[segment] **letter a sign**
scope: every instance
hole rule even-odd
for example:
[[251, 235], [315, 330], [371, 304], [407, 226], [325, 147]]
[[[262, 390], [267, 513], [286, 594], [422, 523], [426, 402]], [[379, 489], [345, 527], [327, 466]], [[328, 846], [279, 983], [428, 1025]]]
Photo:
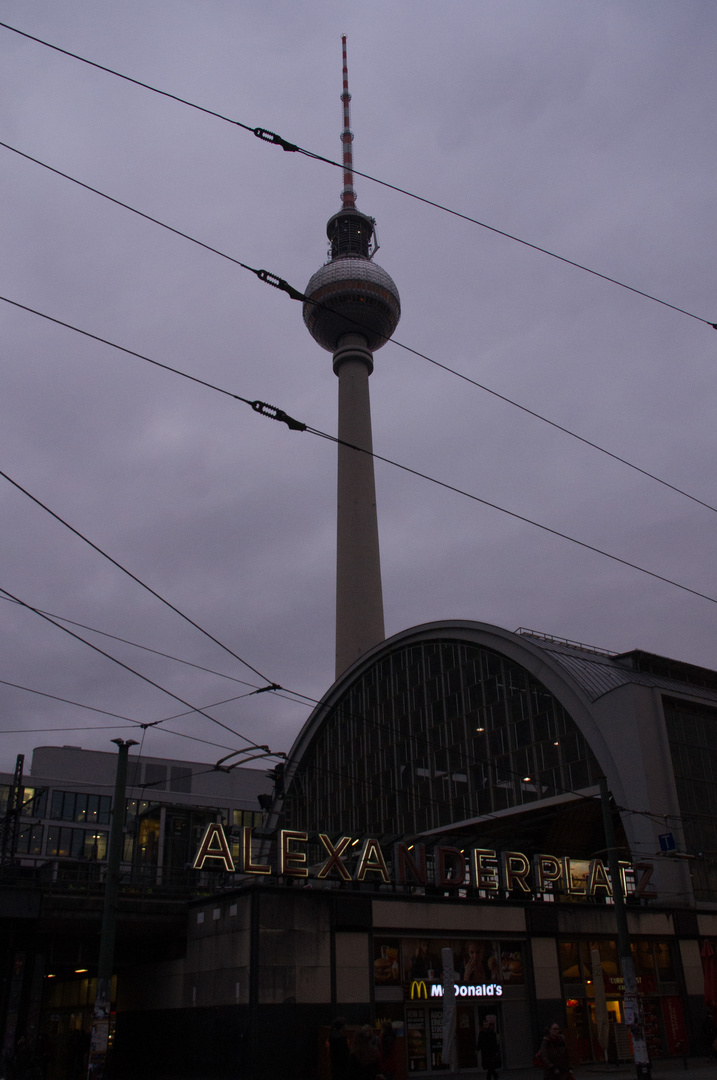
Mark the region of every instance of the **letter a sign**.
[[208, 825], [192, 867], [197, 870], [203, 869], [206, 859], [217, 859], [224, 863], [224, 869], [228, 872], [234, 872], [235, 867], [224, 831], [221, 825], [216, 823]]

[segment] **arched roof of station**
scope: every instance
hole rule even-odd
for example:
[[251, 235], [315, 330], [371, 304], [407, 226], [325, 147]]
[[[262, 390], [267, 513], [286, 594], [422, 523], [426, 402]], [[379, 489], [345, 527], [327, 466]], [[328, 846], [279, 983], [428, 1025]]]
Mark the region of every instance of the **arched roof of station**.
[[520, 665], [556, 697], [575, 722], [613, 787], [619, 786], [619, 772], [607, 742], [597, 723], [592, 704], [603, 694], [636, 680], [634, 672], [617, 664], [614, 656], [584, 647], [570, 646], [529, 634], [512, 632], [493, 625], [467, 620], [447, 620], [422, 624], [397, 633], [368, 652], [343, 673], [330, 688], [310, 715], [291, 749], [287, 763], [288, 777], [320, 733], [323, 722], [343, 696], [371, 667], [393, 652], [413, 644], [451, 640], [489, 649]]

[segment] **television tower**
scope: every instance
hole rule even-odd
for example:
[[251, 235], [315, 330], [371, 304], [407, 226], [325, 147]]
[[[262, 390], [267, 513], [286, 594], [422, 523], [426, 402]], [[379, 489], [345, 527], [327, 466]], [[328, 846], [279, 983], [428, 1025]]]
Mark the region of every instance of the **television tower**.
[[343, 36], [342, 142], [344, 182], [340, 210], [329, 219], [326, 229], [330, 245], [330, 260], [312, 276], [306, 288], [303, 319], [315, 342], [333, 354], [333, 369], [339, 380], [336, 632], [336, 677], [385, 637], [372, 442], [368, 379], [373, 369], [373, 353], [390, 338], [401, 316], [398, 290], [389, 275], [373, 261], [374, 219], [357, 210], [353, 182], [352, 133], [350, 127], [346, 37]]

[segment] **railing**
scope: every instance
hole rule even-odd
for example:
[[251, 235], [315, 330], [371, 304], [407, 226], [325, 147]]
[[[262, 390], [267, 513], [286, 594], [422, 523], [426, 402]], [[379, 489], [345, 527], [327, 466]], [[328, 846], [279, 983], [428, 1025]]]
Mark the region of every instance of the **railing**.
[[544, 641], [559, 644], [589, 652], [610, 657], [619, 656], [617, 652], [558, 636], [541, 632], [520, 626], [515, 632], [517, 635], [534, 637]]
[[[75, 862], [51, 859], [38, 867], [24, 867], [14, 864], [0, 868], [0, 890], [22, 890], [54, 895], [94, 897], [100, 898], [104, 895], [106, 864], [95, 862]], [[209, 877], [192, 869], [160, 869], [153, 867], [127, 869], [120, 877], [120, 898], [144, 898], [186, 900], [213, 893], [220, 884], [214, 875]]]

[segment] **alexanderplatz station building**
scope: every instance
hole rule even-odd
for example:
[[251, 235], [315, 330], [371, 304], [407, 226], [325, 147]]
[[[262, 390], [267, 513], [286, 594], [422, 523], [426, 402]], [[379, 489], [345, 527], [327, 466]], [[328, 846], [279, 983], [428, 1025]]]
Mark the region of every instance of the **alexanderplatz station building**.
[[[186, 956], [128, 991], [128, 1035], [153, 1022], [173, 1040], [208, 1021], [234, 1033], [248, 1063], [268, 1047], [286, 1075], [322, 1075], [326, 1026], [339, 1014], [355, 1025], [390, 1020], [402, 1034], [407, 1072], [441, 1071], [442, 950], [451, 948], [458, 989], [456, 1036], [460, 1068], [476, 1068], [475, 1035], [485, 1017], [495, 1018], [507, 1067], [529, 1066], [544, 1024], [557, 1020], [566, 1028], [572, 1062], [630, 1058], [598, 779], [604, 774], [610, 789], [633, 952], [650, 1056], [657, 1058], [701, 1050], [700, 1033], [711, 994], [703, 968], [717, 928], [717, 673], [638, 651], [618, 655], [523, 630], [514, 633], [476, 622], [436, 622], [402, 632], [368, 652], [336, 681], [306, 723], [289, 756], [265, 825], [233, 841], [219, 826], [207, 832], [196, 863], [200, 875], [220, 874], [223, 888], [190, 906]], [[596, 1014], [596, 994], [606, 1002], [608, 1026]]]
[[[299, 1078], [327, 1076], [326, 1033], [336, 1015], [355, 1025], [391, 1020], [399, 1034], [397, 1072], [436, 1074], [442, 1070], [442, 955], [450, 949], [458, 988], [456, 1037], [460, 1069], [476, 1069], [475, 1036], [485, 1017], [495, 1018], [507, 1067], [529, 1066], [543, 1027], [555, 1019], [567, 1030], [572, 1062], [630, 1058], [598, 779], [604, 774], [610, 787], [631, 940], [652, 1058], [700, 1051], [705, 1010], [716, 998], [713, 947], [717, 935], [717, 673], [638, 651], [617, 655], [540, 635], [465, 621], [432, 623], [406, 630], [368, 651], [339, 677], [303, 726], [272, 795], [250, 796], [257, 811], [227, 811], [227, 794], [206, 795], [192, 850], [176, 843], [177, 802], [195, 804], [200, 796], [157, 791], [147, 812], [167, 825], [162, 857], [143, 867], [141, 891], [130, 863], [123, 866], [113, 1000], [115, 1076], [138, 1076], [138, 1061], [151, 1076], [280, 1075]], [[60, 875], [47, 855], [17, 856], [23, 886], [0, 874], [0, 939], [5, 975], [1, 1007], [7, 1034], [43, 1035], [51, 1047], [59, 1032], [90, 1029], [99, 932], [97, 897], [104, 855], [84, 846], [63, 861]], [[47, 1072], [48, 1080], [64, 1075], [60, 1043]], [[64, 880], [73, 857], [86, 872]], [[168, 886], [178, 873], [186, 884], [181, 895]]]

